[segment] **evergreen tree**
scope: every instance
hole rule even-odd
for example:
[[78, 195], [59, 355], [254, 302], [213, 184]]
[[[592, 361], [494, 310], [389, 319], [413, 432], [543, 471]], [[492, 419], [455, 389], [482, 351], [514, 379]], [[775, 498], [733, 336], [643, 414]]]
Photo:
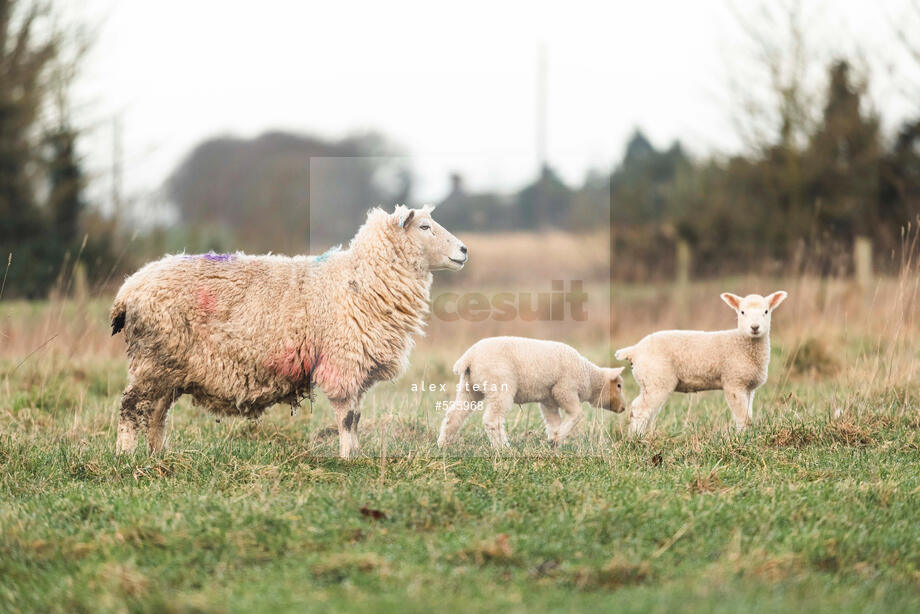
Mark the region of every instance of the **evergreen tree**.
[[17, 0], [0, 0], [0, 252], [14, 254], [14, 265], [10, 270], [5, 294], [41, 295], [54, 279], [54, 268], [50, 261], [49, 246], [43, 239], [44, 219], [34, 197], [32, 178], [34, 155], [33, 132], [45, 92], [40, 79], [57, 51], [54, 38], [35, 33], [46, 30], [43, 20], [47, 15], [43, 5]]
[[848, 62], [841, 60], [833, 63], [829, 70], [829, 84], [821, 123], [812, 138], [807, 152], [808, 188], [809, 203], [816, 203], [816, 215], [821, 231], [847, 242], [857, 235], [870, 235], [876, 232], [879, 223], [878, 206], [878, 174], [881, 155], [881, 146], [878, 117], [864, 109], [863, 97], [866, 86], [855, 83]]
[[517, 199], [517, 211], [521, 227], [536, 228], [554, 227], [559, 228], [567, 228], [570, 221], [572, 205], [572, 192], [555, 172], [548, 166], [543, 166], [539, 179], [519, 191]]
[[76, 155], [76, 132], [65, 126], [61, 126], [46, 138], [50, 151], [50, 159], [48, 163], [48, 174], [50, 186], [49, 202], [50, 226], [51, 234], [62, 249], [69, 249], [79, 242], [79, 221], [84, 208], [84, 202], [82, 197], [83, 173]]

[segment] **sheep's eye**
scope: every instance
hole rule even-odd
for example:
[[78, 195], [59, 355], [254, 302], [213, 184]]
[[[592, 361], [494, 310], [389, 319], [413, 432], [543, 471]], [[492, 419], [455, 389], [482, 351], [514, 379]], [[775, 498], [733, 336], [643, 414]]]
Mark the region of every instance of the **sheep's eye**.
[[428, 225], [423, 225], [419, 226], [420, 230], [430, 230], [431, 227]]
[[768, 312], [768, 310], [766, 310], [765, 309], [764, 314], [767, 314]]
[[743, 314], [745, 313], [743, 309], [741, 312], [741, 315], [745, 315]]
[[621, 384], [617, 384], [617, 388], [620, 389], [622, 388], [622, 385]]

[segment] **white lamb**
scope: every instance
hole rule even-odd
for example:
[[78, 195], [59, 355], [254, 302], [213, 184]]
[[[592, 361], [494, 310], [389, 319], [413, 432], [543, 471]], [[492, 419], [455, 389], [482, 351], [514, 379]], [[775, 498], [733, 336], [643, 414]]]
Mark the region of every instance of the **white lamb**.
[[622, 368], [605, 368], [596, 366], [578, 353], [574, 348], [559, 342], [505, 336], [482, 339], [469, 348], [452, 368], [460, 377], [456, 399], [449, 408], [443, 421], [437, 445], [441, 448], [450, 442], [473, 410], [483, 409], [483, 424], [492, 446], [497, 448], [509, 445], [504, 424], [505, 411], [514, 403], [540, 402], [548, 439], [555, 445], [564, 440], [583, 417], [582, 402], [588, 402], [593, 406], [619, 412], [625, 411], [626, 403], [622, 393]]
[[730, 293], [722, 293], [720, 298], [737, 312], [738, 324], [736, 329], [713, 332], [670, 330], [650, 334], [635, 345], [618, 350], [614, 356], [619, 360], [627, 360], [631, 363], [633, 374], [640, 387], [640, 393], [632, 403], [629, 416], [629, 433], [643, 435], [652, 425], [671, 391], [692, 392], [722, 389], [732, 412], [736, 428], [741, 431], [751, 423], [753, 397], [756, 390], [766, 382], [770, 355], [769, 333], [772, 313], [787, 297], [787, 292], [777, 291], [766, 297], [754, 294], [742, 298]]

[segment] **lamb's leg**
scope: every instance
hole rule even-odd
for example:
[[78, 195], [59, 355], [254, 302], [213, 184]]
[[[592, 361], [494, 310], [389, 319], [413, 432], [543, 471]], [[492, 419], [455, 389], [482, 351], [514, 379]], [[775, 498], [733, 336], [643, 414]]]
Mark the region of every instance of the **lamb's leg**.
[[462, 390], [459, 391], [455, 400], [451, 403], [446, 412], [441, 427], [437, 443], [438, 447], [443, 447], [451, 443], [454, 439], [457, 432], [469, 417], [475, 408], [476, 400], [469, 394]]
[[552, 442], [557, 445], [561, 443], [571, 432], [576, 425], [581, 421], [584, 415], [581, 404], [576, 394], [568, 397], [558, 398], [556, 399], [559, 403], [565, 415], [560, 424], [555, 437]]
[[350, 458], [357, 454], [359, 450], [359, 446], [357, 434], [360, 415], [358, 408], [359, 402], [348, 400], [337, 401], [333, 400], [331, 402], [335, 414], [339, 436], [340, 450], [339, 454], [341, 458], [346, 459]]
[[753, 393], [742, 387], [725, 387], [724, 392], [726, 400], [732, 412], [736, 430], [740, 431], [745, 429], [751, 422], [751, 412]]
[[500, 395], [495, 396], [487, 396], [485, 400], [485, 408], [483, 416], [483, 425], [492, 447], [497, 449], [509, 445], [506, 433], [504, 427], [504, 418], [506, 410], [512, 404], [513, 399]]
[[632, 403], [630, 407], [628, 432], [630, 436], [643, 436], [653, 425], [657, 416], [673, 389], [669, 387], [664, 389], [654, 389], [644, 388]]
[[557, 438], [559, 427], [561, 422], [561, 418], [558, 406], [549, 402], [544, 402], [539, 405], [544, 419], [546, 434], [549, 441], [554, 442]]
[[156, 401], [148, 418], [148, 427], [147, 431], [148, 443], [148, 449], [151, 454], [159, 452], [163, 450], [165, 446], [165, 429], [168, 412], [176, 398], [174, 393], [170, 393]]

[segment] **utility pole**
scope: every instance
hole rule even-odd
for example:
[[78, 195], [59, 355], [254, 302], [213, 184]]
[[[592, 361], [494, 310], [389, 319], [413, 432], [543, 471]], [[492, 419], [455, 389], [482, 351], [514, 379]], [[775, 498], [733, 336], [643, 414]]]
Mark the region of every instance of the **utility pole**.
[[538, 176], [542, 175], [543, 170], [547, 164], [548, 135], [547, 126], [547, 90], [548, 86], [547, 79], [547, 55], [545, 43], [540, 43], [538, 50], [537, 83], [537, 106], [536, 129], [536, 143], [538, 167]]
[[112, 156], [111, 179], [111, 190], [112, 212], [116, 219], [122, 214], [122, 184], [123, 162], [123, 147], [122, 124], [121, 118], [117, 113], [112, 120]]

